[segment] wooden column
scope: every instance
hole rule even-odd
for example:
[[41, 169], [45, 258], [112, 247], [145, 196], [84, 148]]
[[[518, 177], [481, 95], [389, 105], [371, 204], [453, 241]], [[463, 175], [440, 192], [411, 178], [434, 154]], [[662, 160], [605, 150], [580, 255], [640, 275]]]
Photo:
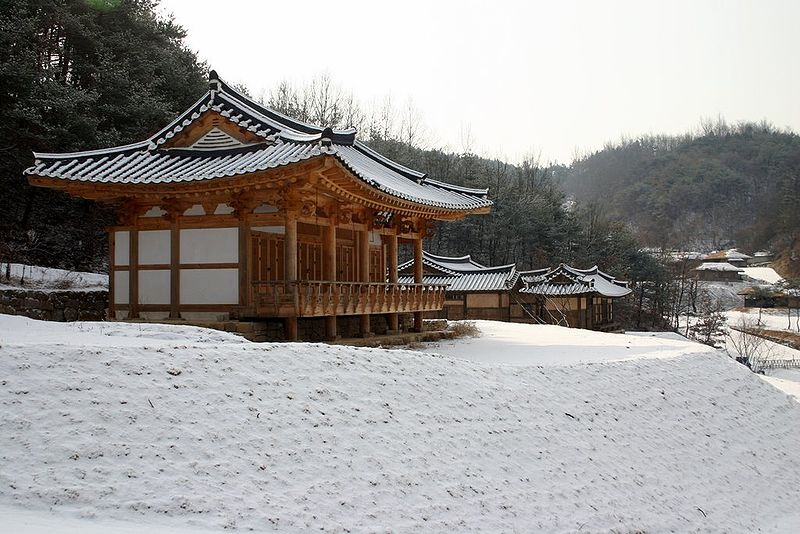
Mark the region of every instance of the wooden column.
[[[394, 284], [398, 283], [398, 237], [397, 237], [396, 231], [386, 236], [385, 235], [388, 247], [388, 277], [389, 283]], [[393, 313], [388, 315], [389, 333], [399, 333], [399, 314]]]
[[138, 229], [134, 225], [129, 232], [129, 294], [128, 305], [129, 307], [128, 318], [131, 319], [139, 318], [138, 302], [139, 298], [138, 283]]
[[[414, 242], [414, 282], [420, 285], [423, 281], [423, 242], [422, 235], [418, 235]], [[414, 332], [423, 332], [423, 312], [418, 311], [414, 313]]]
[[253, 305], [250, 301], [251, 271], [251, 260], [250, 256], [251, 248], [251, 234], [248, 214], [239, 212], [238, 217], [238, 237], [239, 295], [240, 315], [247, 314], [247, 310]]
[[179, 217], [181, 213], [180, 208], [175, 208], [169, 213], [170, 219], [170, 241], [171, 245], [170, 264], [170, 313], [169, 317], [172, 319], [180, 319], [180, 238]]
[[[328, 226], [325, 227], [323, 240], [323, 260], [324, 280], [335, 283], [337, 276], [336, 237], [336, 228], [337, 222], [335, 218], [331, 217]], [[332, 341], [337, 339], [337, 326], [336, 309], [334, 308], [330, 314], [325, 317], [325, 325], [326, 339]], [[334, 287], [333, 292], [337, 291]]]
[[[295, 312], [297, 309], [298, 303], [297, 287], [295, 283], [298, 279], [298, 254], [297, 213], [292, 209], [287, 209], [285, 213], [284, 258], [284, 272], [287, 285], [286, 289], [294, 298]], [[287, 317], [285, 323], [285, 336], [287, 340], [294, 341], [298, 339], [298, 329], [297, 316]]]
[[115, 299], [115, 292], [117, 289], [115, 286], [115, 250], [116, 246], [115, 237], [115, 231], [112, 229], [107, 229], [108, 233], [109, 259], [109, 281], [108, 304], [108, 309], [107, 320], [116, 320]]
[[[369, 271], [369, 248], [370, 234], [368, 225], [363, 231], [359, 232], [359, 244], [358, 248], [359, 262], [359, 281], [368, 283], [370, 282]], [[370, 328], [370, 314], [362, 314], [360, 317], [360, 333], [362, 337], [367, 337], [371, 335]], [[368, 294], [365, 292], [361, 294], [365, 297], [363, 298], [368, 298]]]

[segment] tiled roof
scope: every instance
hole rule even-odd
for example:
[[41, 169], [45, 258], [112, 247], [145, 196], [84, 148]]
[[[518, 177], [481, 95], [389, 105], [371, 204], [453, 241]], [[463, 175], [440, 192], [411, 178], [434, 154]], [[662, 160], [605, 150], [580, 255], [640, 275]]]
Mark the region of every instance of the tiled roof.
[[[359, 179], [382, 192], [418, 204], [454, 210], [474, 210], [491, 206], [487, 190], [460, 187], [430, 179], [425, 174], [405, 167], [384, 157], [355, 139], [355, 130], [334, 130], [311, 125], [292, 119], [250, 100], [219, 80], [212, 71], [210, 90], [189, 109], [152, 137], [139, 143], [106, 149], [64, 154], [35, 153], [35, 165], [24, 172], [28, 175], [104, 184], [148, 184], [196, 181], [248, 174], [327, 155], [335, 157]], [[247, 144], [234, 139], [218, 129], [213, 129], [190, 147], [168, 147], [168, 143], [207, 112], [213, 112], [253, 134], [262, 141]]]
[[610, 275], [601, 271], [595, 266], [590, 269], [577, 269], [561, 263], [557, 268], [522, 272], [521, 277], [526, 287], [520, 290], [520, 292], [548, 296], [567, 296], [594, 293], [609, 297], [620, 297], [630, 294], [631, 290], [627, 286], [627, 282], [618, 281]]
[[693, 270], [700, 271], [711, 271], [734, 272], [743, 272], [743, 269], [730, 264], [726, 262], [705, 262]]
[[[423, 264], [428, 268], [423, 277], [423, 283], [432, 284], [447, 285], [447, 292], [466, 292], [503, 291], [511, 289], [517, 281], [518, 273], [514, 264], [492, 267], [486, 267], [472, 260], [470, 256], [456, 257], [437, 256], [423, 251]], [[399, 276], [399, 283], [414, 283], [413, 275], [405, 273]], [[401, 273], [413, 267], [414, 261], [410, 260], [397, 268]]]
[[702, 260], [721, 261], [725, 260], [729, 261], [742, 262], [753, 257], [740, 252], [735, 249], [727, 249], [729, 250], [715, 251], [706, 255], [701, 258]]

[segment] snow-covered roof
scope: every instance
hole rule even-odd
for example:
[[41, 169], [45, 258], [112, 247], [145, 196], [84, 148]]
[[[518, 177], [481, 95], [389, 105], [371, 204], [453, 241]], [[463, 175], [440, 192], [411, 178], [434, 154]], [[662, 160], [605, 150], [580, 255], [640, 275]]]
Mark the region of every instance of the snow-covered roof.
[[521, 292], [548, 296], [565, 296], [595, 293], [608, 297], [620, 297], [630, 294], [631, 290], [627, 286], [627, 282], [617, 280], [612, 276], [602, 271], [596, 266], [589, 269], [577, 269], [562, 263], [558, 267], [550, 269], [548, 268], [522, 272], [520, 274], [526, 287], [520, 290]]
[[[355, 139], [356, 129], [336, 130], [307, 124], [290, 118], [249, 99], [226, 84], [212, 70], [209, 91], [192, 106], [168, 125], [146, 140], [129, 145], [90, 151], [57, 154], [35, 153], [35, 165], [25, 171], [25, 175], [102, 184], [158, 184], [207, 180], [247, 174], [288, 165], [326, 155], [333, 156], [358, 178], [367, 184], [387, 194], [418, 204], [459, 211], [486, 208], [493, 204], [487, 197], [489, 190], [461, 187], [430, 179], [424, 173], [408, 168], [381, 155]], [[170, 146], [170, 141], [210, 112], [247, 132], [255, 140], [243, 142], [228, 135], [218, 128], [213, 128], [189, 147]]]
[[[516, 282], [518, 275], [515, 264], [491, 267], [487, 267], [473, 260], [470, 255], [459, 257], [450, 257], [434, 255], [423, 251], [423, 263], [425, 272], [423, 276], [423, 284], [447, 285], [447, 292], [464, 292], [503, 291], [512, 288]], [[414, 259], [404, 263], [398, 267], [400, 283], [414, 283], [414, 276], [408, 271], [413, 270]]]
[[742, 272], [742, 269], [731, 264], [726, 262], [704, 262], [693, 270], [700, 271], [708, 271], [731, 272]]
[[752, 257], [740, 252], [735, 249], [728, 249], [730, 250], [715, 251], [708, 254], [701, 258], [703, 261], [718, 261], [739, 262], [743, 262]]

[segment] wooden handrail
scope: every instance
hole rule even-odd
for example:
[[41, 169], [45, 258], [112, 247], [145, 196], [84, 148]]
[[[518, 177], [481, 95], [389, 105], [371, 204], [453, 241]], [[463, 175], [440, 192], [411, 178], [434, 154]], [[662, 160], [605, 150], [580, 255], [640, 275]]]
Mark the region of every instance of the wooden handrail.
[[254, 281], [251, 287], [251, 298], [256, 314], [260, 316], [306, 316], [351, 315], [377, 313], [399, 313], [441, 310], [444, 304], [446, 285], [375, 282], [339, 282], [303, 280], [301, 281]]

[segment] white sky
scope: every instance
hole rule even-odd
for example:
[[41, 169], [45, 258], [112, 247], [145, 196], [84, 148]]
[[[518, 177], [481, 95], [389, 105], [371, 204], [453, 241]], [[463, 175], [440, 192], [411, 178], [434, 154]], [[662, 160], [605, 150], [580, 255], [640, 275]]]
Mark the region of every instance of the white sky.
[[701, 118], [722, 116], [730, 122], [766, 119], [778, 126], [800, 130], [800, 29], [800, 0], [578, 1], [574, 0], [457, 2], [408, 0], [397, 2], [330, 0], [326, 1], [162, 0], [162, 9], [188, 30], [188, 45], [227, 81], [246, 85], [255, 96], [284, 80], [301, 83], [327, 71], [337, 84], [368, 104], [389, 95], [399, 107], [410, 98], [423, 115], [430, 145], [460, 150], [469, 131], [473, 151], [516, 161], [528, 152], [540, 152], [545, 159], [569, 162], [576, 150], [594, 151], [606, 141], [646, 133], [680, 133], [697, 126]]

